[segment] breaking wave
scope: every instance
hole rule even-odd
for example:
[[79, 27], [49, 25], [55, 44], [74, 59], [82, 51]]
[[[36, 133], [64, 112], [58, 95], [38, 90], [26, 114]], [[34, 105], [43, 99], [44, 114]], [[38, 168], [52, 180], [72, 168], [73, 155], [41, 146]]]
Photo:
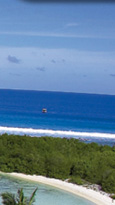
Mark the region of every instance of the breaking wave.
[[0, 126], [0, 134], [5, 134], [3, 133], [12, 134], [26, 135], [35, 136], [52, 136], [59, 137], [57, 136], [62, 137], [70, 137], [79, 138], [81, 137], [86, 138], [90, 137], [97, 138], [106, 138], [115, 139], [115, 134], [113, 133], [106, 133], [90, 132], [86, 132], [70, 131], [54, 130], [44, 129], [40, 129], [26, 128], [10, 127], [4, 127]]

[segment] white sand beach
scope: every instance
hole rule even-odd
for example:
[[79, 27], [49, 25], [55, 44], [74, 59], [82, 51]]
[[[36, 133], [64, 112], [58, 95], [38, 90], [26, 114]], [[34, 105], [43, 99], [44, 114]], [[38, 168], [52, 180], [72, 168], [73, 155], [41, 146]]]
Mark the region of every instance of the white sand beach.
[[36, 182], [41, 183], [48, 185], [64, 190], [68, 192], [70, 192], [74, 194], [89, 200], [96, 204], [97, 205], [111, 205], [115, 204], [115, 201], [114, 201], [110, 198], [108, 194], [105, 193], [100, 191], [95, 191], [91, 189], [81, 186], [66, 182], [67, 181], [58, 180], [58, 179], [43, 177], [45, 176], [28, 175], [23, 174], [19, 173], [4, 173], [0, 172], [1, 174], [5, 174], [5, 175], [14, 177], [27, 180]]

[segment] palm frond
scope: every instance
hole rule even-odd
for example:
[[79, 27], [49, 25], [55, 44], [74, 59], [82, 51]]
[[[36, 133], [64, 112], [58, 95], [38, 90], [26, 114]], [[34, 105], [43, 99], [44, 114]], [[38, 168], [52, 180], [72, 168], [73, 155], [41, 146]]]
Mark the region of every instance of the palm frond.
[[9, 204], [13, 205], [17, 205], [15, 197], [15, 195], [11, 193], [7, 192], [6, 193], [2, 193], [1, 195], [2, 197], [2, 201], [4, 205], [11, 205]]
[[17, 197], [17, 201], [19, 205], [26, 205], [27, 203], [27, 197], [24, 196], [24, 193], [22, 188], [18, 190]]
[[31, 205], [33, 204], [35, 195], [38, 188], [36, 188], [29, 199], [26, 197], [25, 198], [23, 190], [22, 188], [18, 190], [17, 195], [15, 195], [11, 193], [8, 192], [4, 193], [1, 194], [2, 198], [2, 203], [5, 205]]
[[35, 199], [35, 195], [38, 188], [36, 188], [33, 192], [29, 200], [29, 205], [32, 205]]

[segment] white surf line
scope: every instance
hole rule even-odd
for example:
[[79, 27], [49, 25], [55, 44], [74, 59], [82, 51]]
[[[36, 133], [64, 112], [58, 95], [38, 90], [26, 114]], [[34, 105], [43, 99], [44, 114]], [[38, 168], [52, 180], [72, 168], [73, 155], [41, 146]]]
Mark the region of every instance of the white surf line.
[[25, 128], [9, 127], [1, 127], [0, 125], [0, 132], [4, 133], [7, 132], [13, 133], [14, 132], [18, 134], [18, 133], [21, 134], [19, 133], [28, 134], [43, 134], [56, 135], [54, 134], [61, 135], [73, 136], [84, 137], [89, 137], [104, 138], [108, 138], [115, 139], [115, 134], [111, 133], [106, 133], [90, 132], [83, 132], [67, 131], [55, 130], [41, 129]]

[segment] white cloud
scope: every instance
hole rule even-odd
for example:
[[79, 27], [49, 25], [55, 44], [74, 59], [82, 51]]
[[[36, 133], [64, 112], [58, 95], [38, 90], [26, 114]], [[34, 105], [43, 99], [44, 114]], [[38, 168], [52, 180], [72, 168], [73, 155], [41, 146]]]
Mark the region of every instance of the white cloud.
[[19, 30], [18, 32], [12, 31], [0, 31], [0, 35], [10, 35], [25, 36], [30, 36], [45, 37], [58, 37], [63, 38], [61, 37], [68, 38], [94, 38], [94, 39], [96, 38], [101, 39], [99, 38], [104, 39], [115, 39], [115, 36], [113, 35], [109, 35], [111, 36], [104, 34], [95, 34], [97, 35], [93, 34], [85, 34], [69, 33], [65, 32], [67, 33], [48, 32], [35, 32], [27, 31], [29, 32], [23, 31], [20, 32]]
[[70, 23], [66, 24], [66, 27], [75, 27], [79, 26], [79, 23], [78, 23], [72, 22], [74, 23]]

